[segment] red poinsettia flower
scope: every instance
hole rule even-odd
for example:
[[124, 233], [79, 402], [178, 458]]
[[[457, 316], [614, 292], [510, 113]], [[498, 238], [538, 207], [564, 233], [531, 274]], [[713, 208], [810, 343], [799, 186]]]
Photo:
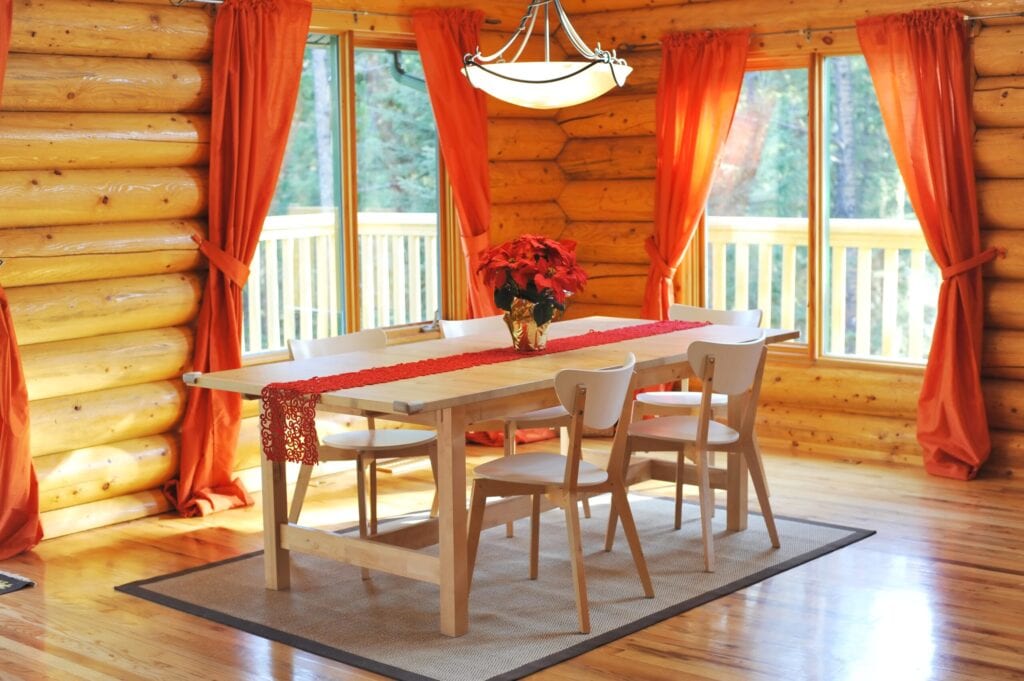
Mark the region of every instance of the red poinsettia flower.
[[494, 288], [499, 306], [505, 309], [512, 298], [521, 297], [540, 305], [554, 306], [563, 309], [568, 295], [582, 290], [587, 280], [587, 275], [577, 263], [575, 253], [576, 243], [572, 241], [561, 241], [538, 235], [524, 234], [509, 242], [488, 249], [482, 253], [478, 270], [486, 284]]

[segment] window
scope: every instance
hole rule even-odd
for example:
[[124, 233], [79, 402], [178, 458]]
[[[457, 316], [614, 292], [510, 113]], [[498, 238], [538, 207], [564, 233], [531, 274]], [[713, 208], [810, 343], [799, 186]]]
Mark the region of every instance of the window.
[[764, 312], [764, 325], [798, 329], [813, 354], [873, 360], [924, 362], [929, 349], [940, 277], [906, 195], [883, 124], [866, 64], [862, 56], [825, 57], [808, 67], [747, 72], [735, 118], [709, 197], [706, 224], [706, 302], [714, 308], [760, 307]]
[[323, 338], [356, 329], [412, 324], [434, 318], [440, 299], [439, 217], [440, 171], [436, 132], [417, 52], [399, 45], [358, 45], [347, 51], [338, 36], [311, 35], [305, 53], [300, 91], [278, 184], [244, 293], [243, 352], [281, 351], [289, 338]]

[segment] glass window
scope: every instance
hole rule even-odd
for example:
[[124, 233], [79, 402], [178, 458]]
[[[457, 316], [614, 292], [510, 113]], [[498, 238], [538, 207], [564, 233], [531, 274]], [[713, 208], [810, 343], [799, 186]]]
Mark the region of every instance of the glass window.
[[764, 326], [800, 329], [802, 339], [807, 339], [808, 243], [808, 73], [806, 69], [747, 72], [734, 120], [709, 197], [706, 222], [706, 302], [711, 307], [723, 309], [761, 308]]
[[911, 206], [886, 133], [866, 62], [862, 56], [825, 58], [824, 111], [825, 178], [824, 237], [825, 251], [823, 301], [824, 353], [836, 355], [919, 361], [927, 359], [936, 313], [937, 292], [942, 275], [928, 251], [922, 232]]

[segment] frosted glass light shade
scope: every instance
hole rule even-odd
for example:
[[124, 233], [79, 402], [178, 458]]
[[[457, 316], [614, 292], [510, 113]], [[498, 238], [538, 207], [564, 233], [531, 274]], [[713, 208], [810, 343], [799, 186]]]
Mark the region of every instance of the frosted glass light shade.
[[538, 62], [510, 62], [481, 65], [467, 63], [462, 71], [472, 85], [499, 99], [515, 105], [536, 109], [553, 109], [567, 107], [593, 99], [615, 87], [623, 85], [633, 69], [629, 65], [599, 62], [589, 65], [585, 62], [544, 61]]

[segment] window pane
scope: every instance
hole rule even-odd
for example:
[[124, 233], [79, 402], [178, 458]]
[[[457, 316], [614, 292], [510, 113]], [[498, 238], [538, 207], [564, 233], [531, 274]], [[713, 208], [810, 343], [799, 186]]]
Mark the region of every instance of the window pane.
[[825, 60], [825, 167], [827, 192], [825, 209], [824, 350], [827, 354], [918, 361], [927, 358], [935, 317], [940, 274], [927, 249], [921, 229], [909, 201], [888, 140], [867, 66], [863, 56], [829, 58]]
[[368, 328], [424, 321], [434, 317], [439, 297], [438, 221], [438, 167], [436, 130], [425, 86], [419, 57], [416, 51], [368, 49], [355, 50], [359, 268], [362, 328]]
[[802, 340], [807, 338], [808, 245], [808, 140], [807, 123], [808, 101], [808, 77], [806, 69], [747, 72], [733, 124], [713, 183], [707, 211], [706, 301], [711, 308], [734, 309], [761, 308], [764, 326], [800, 330]]
[[283, 349], [290, 338], [319, 338], [339, 334], [344, 327], [340, 305], [339, 231], [339, 145], [337, 89], [337, 49], [336, 37], [311, 36], [304, 55], [302, 79], [286, 151], [275, 194], [250, 271], [250, 277], [243, 293], [243, 351], [247, 353]]

